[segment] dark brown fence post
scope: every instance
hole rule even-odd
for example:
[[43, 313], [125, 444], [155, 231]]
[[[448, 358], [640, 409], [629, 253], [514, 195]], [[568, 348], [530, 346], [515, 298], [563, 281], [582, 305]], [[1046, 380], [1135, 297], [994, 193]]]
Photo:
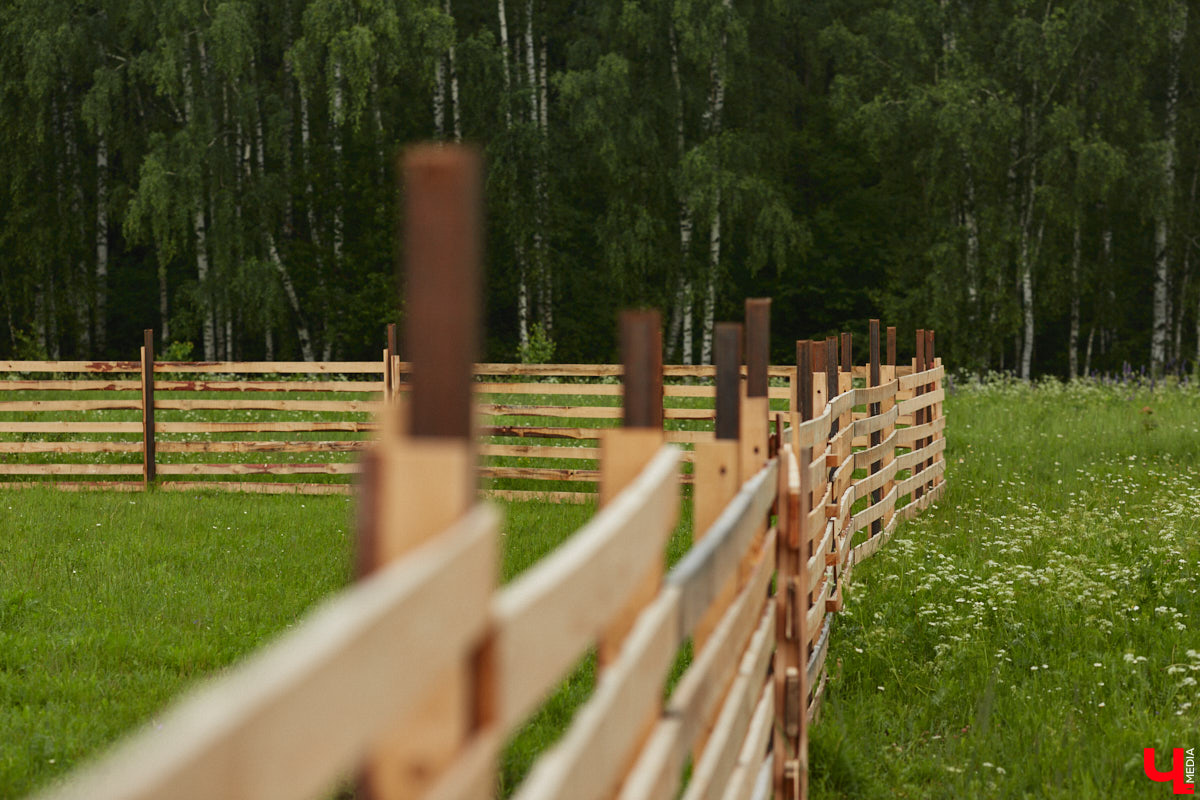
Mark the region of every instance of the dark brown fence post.
[[[661, 322], [658, 310], [622, 311], [619, 322], [619, 334], [623, 368], [623, 428], [604, 430], [600, 440], [600, 502], [602, 506], [609, 504], [639, 475], [661, 447], [665, 439], [663, 424], [663, 384]], [[601, 635], [598, 650], [598, 663], [602, 670], [614, 662], [641, 609], [652, 600], [660, 588], [663, 574], [663, 562], [657, 559], [627, 606], [618, 614]]]
[[812, 344], [811, 340], [797, 340], [797, 368], [798, 404], [801, 421], [807, 421], [812, 419], [814, 415], [813, 378]]
[[[450, 146], [418, 146], [407, 151], [402, 160], [406, 210], [404, 232], [407, 257], [407, 308], [404, 346], [411, 365], [409, 403], [383, 409], [385, 433], [376, 453], [365, 461], [358, 564], [364, 574], [377, 570], [445, 531], [477, 502], [478, 487], [472, 415], [472, 373], [480, 339], [481, 163], [472, 149]], [[441, 777], [472, 731], [487, 723], [492, 714], [485, 646], [471, 663], [458, 665], [432, 684], [425, 700], [403, 727], [387, 731], [369, 754], [360, 779], [359, 795], [374, 800], [399, 800], [423, 795]]]
[[745, 325], [746, 345], [745, 358], [747, 370], [746, 392], [739, 424], [742, 451], [740, 458], [740, 480], [744, 482], [758, 472], [767, 461], [767, 437], [769, 425], [769, 380], [768, 373], [771, 300], [766, 297], [745, 300]]
[[141, 350], [143, 453], [143, 475], [145, 488], [149, 489], [156, 481], [156, 461], [154, 407], [154, 397], [155, 377], [154, 372], [155, 356], [153, 329], [144, 329], [144, 343]]
[[[693, 541], [699, 543], [740, 488], [741, 431], [741, 366], [743, 358], [743, 325], [736, 323], [716, 323], [714, 330], [714, 346], [716, 406], [715, 441], [696, 442], [693, 467]], [[693, 634], [695, 652], [700, 652], [721, 618], [723, 611], [736, 590], [736, 584], [731, 581], [698, 624]]]
[[[872, 318], [869, 322], [869, 386], [874, 387], [881, 385], [880, 340], [880, 321]], [[871, 536], [878, 535], [882, 530], [882, 519], [877, 519], [871, 523]], [[876, 431], [870, 434], [870, 446], [875, 447], [881, 443], [881, 431]], [[880, 502], [883, 496], [882, 487], [871, 492], [872, 505]], [[873, 417], [880, 414], [881, 403], [874, 403], [869, 406], [868, 413]], [[883, 462], [878, 458], [871, 462], [871, 475], [878, 473]]]

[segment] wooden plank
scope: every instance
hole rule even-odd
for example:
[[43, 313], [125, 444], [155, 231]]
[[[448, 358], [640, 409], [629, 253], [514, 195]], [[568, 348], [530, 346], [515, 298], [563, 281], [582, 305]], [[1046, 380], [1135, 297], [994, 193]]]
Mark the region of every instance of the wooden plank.
[[293, 440], [257, 441], [242, 441], [161, 441], [156, 444], [156, 450], [160, 453], [264, 453], [268, 452], [289, 453], [328, 453], [361, 452], [371, 448], [374, 443], [368, 440], [301, 441]]
[[[623, 419], [623, 409], [617, 406], [550, 406], [493, 404], [477, 404], [476, 409], [483, 416], [524, 416], [587, 419]], [[710, 409], [671, 408], [662, 410], [660, 415], [667, 419], [698, 420], [711, 420], [715, 418], [714, 411]]]
[[912, 414], [917, 411], [928, 408], [943, 401], [945, 396], [943, 388], [911, 398], [898, 404], [899, 414], [902, 415]]
[[[366, 433], [380, 430], [380, 424], [376, 422], [345, 420], [337, 421], [269, 421], [247, 422], [156, 422], [156, 432], [166, 434], [193, 433], [245, 433], [346, 432]], [[99, 425], [120, 426], [124, 423], [94, 423]], [[136, 433], [141, 431], [140, 423], [130, 423], [136, 427]], [[91, 429], [65, 432], [93, 432]], [[105, 432], [108, 429], [99, 429], [94, 432]], [[73, 423], [78, 426], [84, 423]]]
[[141, 442], [80, 442], [76, 441], [64, 442], [24, 442], [0, 441], [0, 453], [56, 453], [60, 454], [75, 453], [142, 453], [143, 446]]
[[479, 469], [480, 476], [487, 478], [500, 479], [528, 479], [600, 483], [602, 472], [599, 470], [559, 468], [484, 466]]
[[749, 800], [769, 743], [775, 714], [774, 693], [771, 686], [767, 685], [763, 690], [751, 718], [747, 734], [740, 748], [737, 763], [721, 796], [726, 800]]
[[855, 469], [869, 469], [871, 463], [883, 459], [885, 454], [893, 451], [898, 444], [899, 437], [897, 430], [889, 438], [874, 446], [853, 453], [853, 463]]
[[[266, 800], [318, 795], [329, 788], [385, 727], [413, 710], [440, 671], [462, 659], [484, 631], [497, 554], [498, 515], [488, 507], [479, 507], [444, 535], [368, 579], [341, 592], [245, 664], [193, 692], [113, 752], [60, 787], [39, 795], [44, 800], [75, 800], [248, 797]], [[447, 608], [454, 608], [453, 624], [447, 624]]]
[[383, 381], [339, 380], [327, 380], [318, 378], [304, 381], [216, 381], [156, 380], [156, 391], [267, 393], [297, 392], [318, 393], [382, 393], [385, 387]]
[[[476, 395], [505, 394], [518, 395], [591, 396], [622, 397], [622, 386], [616, 383], [604, 384], [578, 383], [553, 384], [549, 383], [531, 383], [477, 382], [472, 384], [472, 389]], [[697, 392], [693, 394], [674, 393], [674, 396], [690, 396], [713, 397], [712, 387], [700, 386], [672, 386], [664, 388], [664, 393], [670, 396], [673, 390], [688, 389]]]
[[904, 483], [897, 483], [893, 490], [872, 505], [856, 514], [852, 517], [847, 529], [849, 533], [856, 532], [872, 522], [881, 519], [884, 513], [894, 504], [895, 500], [900, 494], [900, 488]]
[[898, 381], [893, 380], [874, 387], [862, 387], [855, 389], [853, 405], [867, 405], [880, 403], [894, 396], [897, 390]]
[[[551, 446], [525, 445], [490, 444], [481, 444], [479, 448], [479, 453], [484, 456], [497, 457], [511, 457], [557, 459], [571, 459], [594, 460], [600, 458], [600, 451], [598, 447]], [[691, 453], [681, 453], [682, 460], [687, 461]]]
[[144, 484], [140, 481], [127, 480], [119, 481], [86, 481], [82, 482], [60, 481], [0, 481], [0, 491], [12, 489], [45, 489], [63, 491], [99, 491], [140, 492], [145, 490]]
[[725, 699], [703, 753], [695, 766], [691, 780], [683, 795], [683, 800], [708, 800], [719, 797], [736, 763], [740, 746], [746, 735], [754, 710], [763, 694], [772, 693], [772, 687], [765, 685], [767, 667], [775, 642], [773, 612], [772, 606], [764, 616], [768, 624], [756, 631], [755, 638], [742, 658], [738, 674]]
[[[364, 374], [382, 375], [381, 363], [374, 361], [352, 362], [161, 362], [155, 364], [155, 373], [220, 374]], [[0, 372], [4, 365], [0, 362]]]
[[674, 661], [679, 641], [675, 635], [679, 629], [679, 594], [669, 586], [639, 617], [617, 659], [601, 676], [592, 697], [576, 714], [570, 727], [561, 740], [535, 763], [528, 777], [514, 796], [514, 800], [546, 800], [569, 797], [573, 800], [604, 800], [614, 793], [642, 741], [646, 718], [661, 701], [663, 683]]
[[0, 391], [35, 391], [39, 392], [52, 391], [125, 391], [132, 392], [141, 390], [141, 381], [135, 380], [0, 380]]
[[711, 604], [723, 585], [736, 571], [749, 545], [775, 500], [778, 463], [777, 458], [745, 484], [726, 509], [695, 546], [688, 551], [667, 576], [667, 582], [680, 589], [682, 597], [680, 618], [685, 630], [690, 631]]
[[0, 463], [0, 475], [142, 475], [142, 464], [103, 464], [87, 463], [65, 464], [32, 464]]
[[157, 489], [164, 491], [219, 491], [262, 494], [331, 495], [350, 495], [357, 493], [357, 486], [347, 483], [339, 483], [261, 482], [205, 481], [173, 481], [158, 482]]
[[693, 517], [693, 543], [700, 541], [736, 494], [741, 484], [738, 464], [739, 448], [737, 440], [717, 439], [696, 444], [693, 459], [694, 468]]
[[936, 476], [944, 473], [945, 461], [935, 462], [931, 467], [904, 480], [896, 483], [896, 496], [899, 497], [909, 493], [922, 484], [931, 480]]
[[944, 430], [945, 426], [945, 417], [940, 417], [932, 422], [917, 426], [897, 429], [896, 433], [897, 437], [896, 447], [910, 447], [919, 439], [931, 436]]
[[161, 475], [241, 475], [262, 474], [285, 475], [317, 474], [338, 475], [355, 475], [361, 472], [361, 464], [357, 462], [327, 462], [323, 463], [266, 463], [260, 464], [238, 463], [158, 463], [157, 472]]
[[[618, 430], [613, 428], [548, 427], [546, 426], [482, 426], [481, 433], [486, 436], [500, 436], [524, 438], [541, 438], [591, 440], [599, 440], [604, 431]], [[714, 437], [713, 431], [665, 431], [665, 441], [675, 443], [694, 443], [712, 441]]]
[[910, 391], [920, 386], [941, 380], [944, 376], [944, 367], [939, 366], [915, 373], [909, 372], [901, 372], [904, 368], [898, 368], [899, 391]]
[[649, 565], [659, 559], [678, 515], [677, 450], [662, 447], [633, 483], [555, 551], [532, 567], [499, 594], [495, 601], [498, 718], [505, 729], [520, 722], [551, 691], [608, 622], [621, 611], [640, 584]]
[[140, 361], [64, 361], [0, 360], [0, 372], [37, 373], [138, 373], [141, 369]]
[[155, 403], [156, 409], [164, 411], [236, 410], [249, 410], [287, 412], [377, 413], [384, 407], [380, 401], [349, 400], [335, 401], [289, 400], [283, 399], [261, 400], [202, 399], [158, 399]]
[[156, 454], [155, 450], [156, 438], [155, 413], [155, 379], [153, 368], [155, 361], [154, 338], [153, 329], [144, 329], [144, 344], [141, 350], [141, 360], [142, 364], [141, 379], [142, 385], [141, 402], [143, 437], [143, 479], [148, 488], [156, 479]]
[[140, 399], [132, 397], [127, 399], [99, 400], [42, 400], [20, 401], [0, 401], [0, 413], [80, 412], [88, 412], [110, 410], [141, 410], [141, 403]]
[[944, 451], [946, 444], [944, 439], [938, 439], [918, 450], [913, 450], [906, 454], [897, 457], [896, 462], [899, 469], [911, 469], [925, 460]]
[[861, 420], [855, 421], [853, 429], [854, 431], [854, 436], [864, 436], [878, 432], [885, 428], [895, 424], [898, 417], [898, 406], [894, 406], [890, 411], [885, 412]]

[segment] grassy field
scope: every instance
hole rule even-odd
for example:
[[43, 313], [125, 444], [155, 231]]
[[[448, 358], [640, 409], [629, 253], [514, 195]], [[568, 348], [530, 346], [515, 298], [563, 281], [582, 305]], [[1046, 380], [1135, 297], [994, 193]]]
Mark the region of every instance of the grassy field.
[[833, 682], [810, 752], [814, 798], [1132, 798], [1169, 796], [1170, 788], [1142, 777], [1142, 748], [1158, 747], [1160, 769], [1168, 764], [1163, 748], [1200, 746], [1200, 395], [1194, 390], [1049, 384], [1034, 388], [1011, 383], [963, 387], [947, 402], [949, 490], [937, 509], [899, 530], [889, 547], [855, 571], [846, 611], [835, 632], [829, 660]]
[[[847, 610], [837, 622], [829, 664], [833, 679], [811, 752], [813, 798], [908, 797], [1158, 797], [1170, 789], [1142, 778], [1140, 748], [1200, 747], [1200, 600], [1196, 575], [1200, 562], [1200, 394], [1193, 390], [1084, 386], [963, 386], [947, 400], [950, 490], [937, 509], [900, 528], [888, 548], [855, 571]], [[342, 497], [293, 498], [214, 494], [114, 495], [8, 491], [0, 500], [0, 797], [21, 796], [153, 714], [200, 675], [220, 669], [298, 619], [306, 607], [346, 582], [350, 549], [350, 502]], [[507, 506], [502, 577], [508, 581], [563, 541], [592, 515], [594, 507], [523, 503]], [[507, 795], [591, 692], [596, 662], [590, 653], [506, 748], [501, 767], [501, 793]], [[667, 555], [676, 559], [690, 543], [687, 507]]]

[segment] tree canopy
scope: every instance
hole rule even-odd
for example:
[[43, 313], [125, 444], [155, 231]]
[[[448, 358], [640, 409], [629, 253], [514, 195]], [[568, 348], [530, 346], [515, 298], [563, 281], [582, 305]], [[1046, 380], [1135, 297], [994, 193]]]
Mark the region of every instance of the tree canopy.
[[1068, 375], [1144, 364], [1153, 370], [1190, 369], [1200, 358], [1200, 100], [1200, 44], [1197, 0], [1002, 0], [813, 0], [595, 0], [439, 0], [3, 0], [0, 17], [0, 357], [129, 357], [148, 326], [174, 355], [208, 359], [376, 358], [385, 325], [403, 316], [403, 287], [395, 286], [399, 202], [393, 162], [406, 143], [432, 139], [475, 143], [487, 157], [487, 359], [508, 360], [552, 352], [559, 361], [613, 360], [616, 310], [637, 305], [663, 308], [668, 361], [708, 361], [714, 319], [739, 319], [744, 296], [772, 296], [776, 361], [792, 361], [788, 342], [859, 326], [872, 315], [903, 328], [936, 327], [940, 352], [954, 367]]

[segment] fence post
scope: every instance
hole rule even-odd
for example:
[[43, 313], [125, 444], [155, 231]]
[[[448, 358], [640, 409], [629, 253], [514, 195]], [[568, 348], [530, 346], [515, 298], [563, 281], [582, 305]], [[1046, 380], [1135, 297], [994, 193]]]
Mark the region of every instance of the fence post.
[[[925, 370], [925, 350], [926, 338], [924, 329], [917, 329], [916, 333], [914, 365], [913, 370], [915, 374]], [[921, 425], [928, 420], [928, 415], [924, 409], [914, 411], [913, 426]], [[918, 485], [914, 488], [912, 500], [917, 500], [924, 496], [923, 485]], [[926, 439], [922, 437], [917, 439], [913, 444], [913, 449], [920, 449], [924, 447]], [[914, 396], [919, 396], [925, 393], [923, 385], [917, 383], [914, 387]], [[923, 463], [917, 463], [910, 469], [913, 475], [923, 471]]]
[[[886, 360], [882, 370], [882, 379], [886, 384], [897, 380], [896, 360], [896, 327], [889, 325], [886, 329]], [[898, 402], [894, 393], [891, 398], [887, 400], [881, 410], [886, 413], [891, 410]], [[893, 478], [887, 481], [883, 488], [885, 496], [891, 493], [895, 485], [895, 473]], [[885, 527], [890, 526], [895, 513], [895, 504], [894, 500], [887, 514]], [[896, 448], [894, 444], [889, 451], [886, 467], [896, 460]], [[884, 429], [884, 441], [892, 437], [895, 431], [895, 423]]]
[[[619, 332], [623, 369], [623, 428], [603, 430], [600, 440], [600, 465], [599, 498], [601, 507], [611, 503], [642, 471], [662, 446], [665, 439], [663, 424], [663, 383], [661, 319], [658, 310], [621, 312], [619, 323]], [[656, 560], [628, 604], [601, 635], [598, 651], [599, 668], [603, 669], [614, 662], [641, 609], [656, 597], [662, 581], [664, 566], [661, 560]]]
[[767, 462], [767, 437], [769, 416], [769, 372], [770, 298], [758, 298], [745, 300], [745, 322], [746, 344], [745, 358], [747, 369], [746, 391], [739, 423], [741, 446], [740, 480], [744, 482], [754, 476]]
[[385, 406], [390, 406], [394, 400], [395, 392], [393, 369], [393, 356], [397, 353], [396, 328], [395, 323], [388, 323], [386, 330], [387, 343], [383, 353], [383, 396]]
[[143, 449], [143, 469], [144, 487], [148, 489], [156, 482], [156, 461], [154, 408], [154, 397], [155, 377], [154, 372], [155, 356], [153, 329], [144, 329], [144, 343], [141, 349], [142, 407]]
[[[872, 318], [869, 322], [869, 386], [874, 387], [881, 385], [880, 343], [880, 321]], [[882, 519], [876, 519], [871, 524], [871, 536], [877, 536], [882, 530]], [[881, 444], [881, 431], [877, 431], [870, 434], [869, 442], [871, 447]], [[882, 487], [871, 492], [871, 505], [879, 503], [883, 496]], [[873, 417], [880, 414], [881, 403], [874, 403], [869, 405], [868, 414]], [[872, 475], [878, 473], [882, 465], [882, 458], [872, 461], [870, 471]]]
[[[414, 147], [402, 157], [406, 199], [407, 300], [405, 349], [412, 364], [410, 399], [403, 407], [384, 407], [385, 435], [376, 453], [365, 462], [358, 562], [364, 573], [380, 568], [446, 530], [476, 502], [477, 486], [470, 383], [478, 344], [481, 197], [479, 157], [471, 150], [462, 147]], [[491, 717], [487, 647], [482, 645], [476, 657], [458, 665], [433, 682], [423, 704], [400, 726], [388, 731], [371, 750], [360, 778], [360, 795], [377, 800], [406, 800], [423, 795], [439, 780], [473, 731], [478, 731]]]
[[[693, 466], [693, 542], [699, 542], [724, 509], [737, 493], [741, 484], [740, 456], [741, 400], [742, 325], [737, 323], [716, 323], [714, 330], [714, 345], [716, 409], [715, 440], [695, 443]], [[732, 582], [722, 588], [721, 593], [697, 625], [693, 635], [694, 651], [699, 653], [720, 620], [725, 606], [732, 600], [736, 585]]]
[[[935, 354], [935, 331], [929, 328], [926, 332], [925, 355], [927, 369], [933, 369], [936, 363]], [[935, 422], [940, 415], [940, 404], [934, 403], [928, 409], [927, 417], [929, 422]], [[932, 491], [937, 481], [936, 476], [931, 476], [927, 484], [927, 491]], [[932, 431], [926, 440], [927, 446], [933, 444], [939, 435]], [[933, 381], [928, 384], [928, 392], [936, 392], [939, 387], [939, 382]], [[923, 469], [931, 469], [935, 460], [932, 454], [925, 462]]]
[[[802, 520], [806, 519], [802, 479], [803, 469], [798, 467], [795, 452], [789, 442], [780, 451], [778, 536], [777, 541], [776, 634], [774, 669], [776, 721], [774, 728], [773, 763], [775, 796], [781, 800], [799, 800], [807, 790], [807, 664], [805, 643], [810, 640], [807, 629], [807, 573], [808, 564], [802, 545]], [[811, 461], [812, 448], [800, 450], [802, 457]]]

